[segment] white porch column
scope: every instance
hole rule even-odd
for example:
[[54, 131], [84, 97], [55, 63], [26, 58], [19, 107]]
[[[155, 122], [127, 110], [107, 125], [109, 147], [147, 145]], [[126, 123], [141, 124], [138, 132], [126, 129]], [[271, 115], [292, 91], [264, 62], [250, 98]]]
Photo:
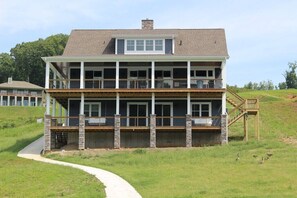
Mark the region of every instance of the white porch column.
[[191, 88], [191, 62], [189, 61], [187, 61], [187, 88]]
[[48, 62], [46, 62], [46, 69], [45, 73], [46, 71], [45, 76], [45, 89], [49, 89], [49, 83], [50, 69], [50, 63]]
[[187, 113], [188, 115], [192, 115], [191, 108], [191, 98], [190, 93], [187, 93]]
[[62, 106], [59, 102], [58, 108], [59, 108], [58, 116], [61, 118], [58, 119], [60, 124], [61, 122], [62, 124], [62, 117], [61, 119], [62, 115]]
[[81, 62], [80, 69], [80, 89], [84, 89], [84, 62]]
[[21, 99], [21, 106], [24, 106], [24, 96], [22, 96]]
[[226, 107], [227, 109], [226, 104], [226, 93], [227, 92], [223, 93], [222, 98], [222, 115], [226, 115], [227, 111], [226, 113]]
[[[50, 99], [51, 101], [49, 93], [46, 93], [46, 115], [50, 115]], [[36, 101], [36, 96], [35, 98], [35, 103]]]
[[53, 98], [52, 107], [52, 116], [55, 117], [56, 115], [56, 100], [57, 99]]
[[152, 61], [151, 64], [151, 88], [154, 89], [155, 87], [155, 61]]
[[17, 106], [17, 96], [14, 97], [15, 101], [13, 102], [15, 102], [15, 106]]
[[226, 79], [227, 81], [226, 76], [227, 78], [226, 73], [226, 60], [222, 62], [221, 69], [222, 84], [222, 88], [227, 88], [226, 84], [227, 85], [226, 81], [227, 83]]
[[7, 96], [7, 106], [10, 106], [10, 96]]
[[155, 93], [152, 93], [151, 106], [151, 114], [155, 114]]
[[29, 95], [28, 100], [28, 106], [31, 106], [31, 97]]
[[119, 61], [116, 61], [116, 79], [114, 80], [116, 80], [115, 84], [115, 88], [118, 89], [119, 89]]
[[53, 70], [53, 88], [56, 89], [57, 87], [57, 70]]
[[116, 93], [116, 115], [119, 115], [120, 113], [120, 100], [119, 93]]
[[80, 110], [80, 115], [84, 115], [84, 93], [81, 93], [81, 97]]
[[63, 105], [59, 104], [59, 113], [58, 114], [60, 118], [62, 115], [62, 106]]
[[38, 97], [35, 97], [35, 105], [37, 108], [38, 104]]
[[0, 99], [0, 106], [3, 106], [3, 96], [1, 94]]

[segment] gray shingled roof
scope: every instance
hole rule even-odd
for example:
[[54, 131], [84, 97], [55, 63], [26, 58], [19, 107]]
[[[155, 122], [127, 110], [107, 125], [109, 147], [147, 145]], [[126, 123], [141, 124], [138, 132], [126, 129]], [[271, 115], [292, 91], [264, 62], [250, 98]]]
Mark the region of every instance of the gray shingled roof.
[[174, 55], [179, 56], [228, 56], [225, 34], [224, 29], [157, 29], [151, 30], [131, 29], [115, 30], [73, 30], [70, 35], [63, 56], [96, 56], [109, 55], [114, 54], [115, 48], [115, 35], [138, 35], [142, 37], [148, 36], [161, 35], [174, 35], [175, 43], [175, 51]]
[[39, 90], [43, 90], [44, 88], [34, 84], [24, 81], [14, 81], [14, 80], [10, 83], [6, 83], [8, 82], [0, 84], [0, 88], [15, 89], [13, 88], [20, 89], [30, 89]]

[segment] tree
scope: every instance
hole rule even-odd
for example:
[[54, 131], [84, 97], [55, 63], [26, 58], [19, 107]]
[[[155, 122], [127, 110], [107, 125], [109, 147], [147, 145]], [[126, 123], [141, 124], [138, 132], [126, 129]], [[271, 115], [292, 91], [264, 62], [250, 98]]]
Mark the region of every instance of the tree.
[[14, 77], [15, 68], [14, 59], [7, 53], [1, 53], [0, 56], [0, 83], [7, 82], [8, 77]]
[[281, 89], [287, 89], [287, 87], [286, 82], [281, 82], [280, 84], [279, 82], [278, 88]]
[[17, 44], [15, 47], [11, 49], [11, 55], [14, 59], [15, 65], [15, 79], [21, 80], [28, 81], [41, 86], [44, 86], [45, 70], [45, 64], [42, 60], [41, 57], [60, 55], [62, 54], [68, 38], [68, 36], [63, 34], [54, 35], [49, 37], [45, 39], [40, 39], [36, 41], [30, 42], [26, 42], [21, 44]]
[[286, 86], [289, 90], [289, 88], [293, 88], [297, 89], [297, 77], [296, 73], [297, 63], [295, 60], [295, 63], [290, 63], [290, 62], [288, 63], [289, 69], [290, 70], [286, 70], [284, 75], [286, 82]]

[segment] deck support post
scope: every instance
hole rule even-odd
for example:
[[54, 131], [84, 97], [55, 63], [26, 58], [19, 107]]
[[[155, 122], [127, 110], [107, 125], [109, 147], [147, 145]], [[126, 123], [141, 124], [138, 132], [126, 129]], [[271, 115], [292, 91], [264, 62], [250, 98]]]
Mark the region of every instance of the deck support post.
[[120, 147], [120, 124], [121, 126], [120, 122], [121, 124], [120, 119], [120, 114], [115, 114], [114, 127], [114, 147], [115, 149], [119, 149]]
[[80, 114], [79, 117], [79, 136], [78, 149], [80, 150], [84, 150], [85, 148], [85, 116], [84, 114]]
[[221, 117], [221, 142], [222, 146], [224, 144], [228, 144], [228, 115], [226, 114], [222, 114]]
[[190, 114], [186, 114], [186, 147], [192, 147], [192, 115]]
[[258, 141], [260, 139], [259, 134], [259, 110], [255, 116], [255, 136]]
[[150, 117], [150, 147], [152, 148], [156, 148], [156, 114], [151, 114]]
[[14, 106], [17, 106], [17, 96], [14, 96]]
[[3, 106], [3, 96], [1, 94], [0, 99], [0, 106]]
[[248, 119], [248, 115], [246, 113], [243, 118], [244, 120], [244, 139], [247, 143], [248, 139], [248, 122], [247, 124]]
[[7, 96], [7, 106], [10, 106], [10, 96]]
[[24, 106], [24, 96], [21, 96], [21, 106]]
[[47, 152], [45, 151], [50, 151], [51, 149], [51, 129], [50, 131], [51, 123], [51, 116], [47, 114], [45, 114], [44, 121], [44, 148], [43, 153]]

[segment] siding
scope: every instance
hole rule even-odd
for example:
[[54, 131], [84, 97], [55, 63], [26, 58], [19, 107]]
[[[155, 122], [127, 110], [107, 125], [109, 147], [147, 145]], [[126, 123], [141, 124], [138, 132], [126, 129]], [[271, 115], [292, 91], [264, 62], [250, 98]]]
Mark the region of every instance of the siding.
[[172, 43], [172, 39], [165, 39], [165, 54], [173, 54]]
[[124, 39], [117, 39], [117, 54], [124, 54]]

